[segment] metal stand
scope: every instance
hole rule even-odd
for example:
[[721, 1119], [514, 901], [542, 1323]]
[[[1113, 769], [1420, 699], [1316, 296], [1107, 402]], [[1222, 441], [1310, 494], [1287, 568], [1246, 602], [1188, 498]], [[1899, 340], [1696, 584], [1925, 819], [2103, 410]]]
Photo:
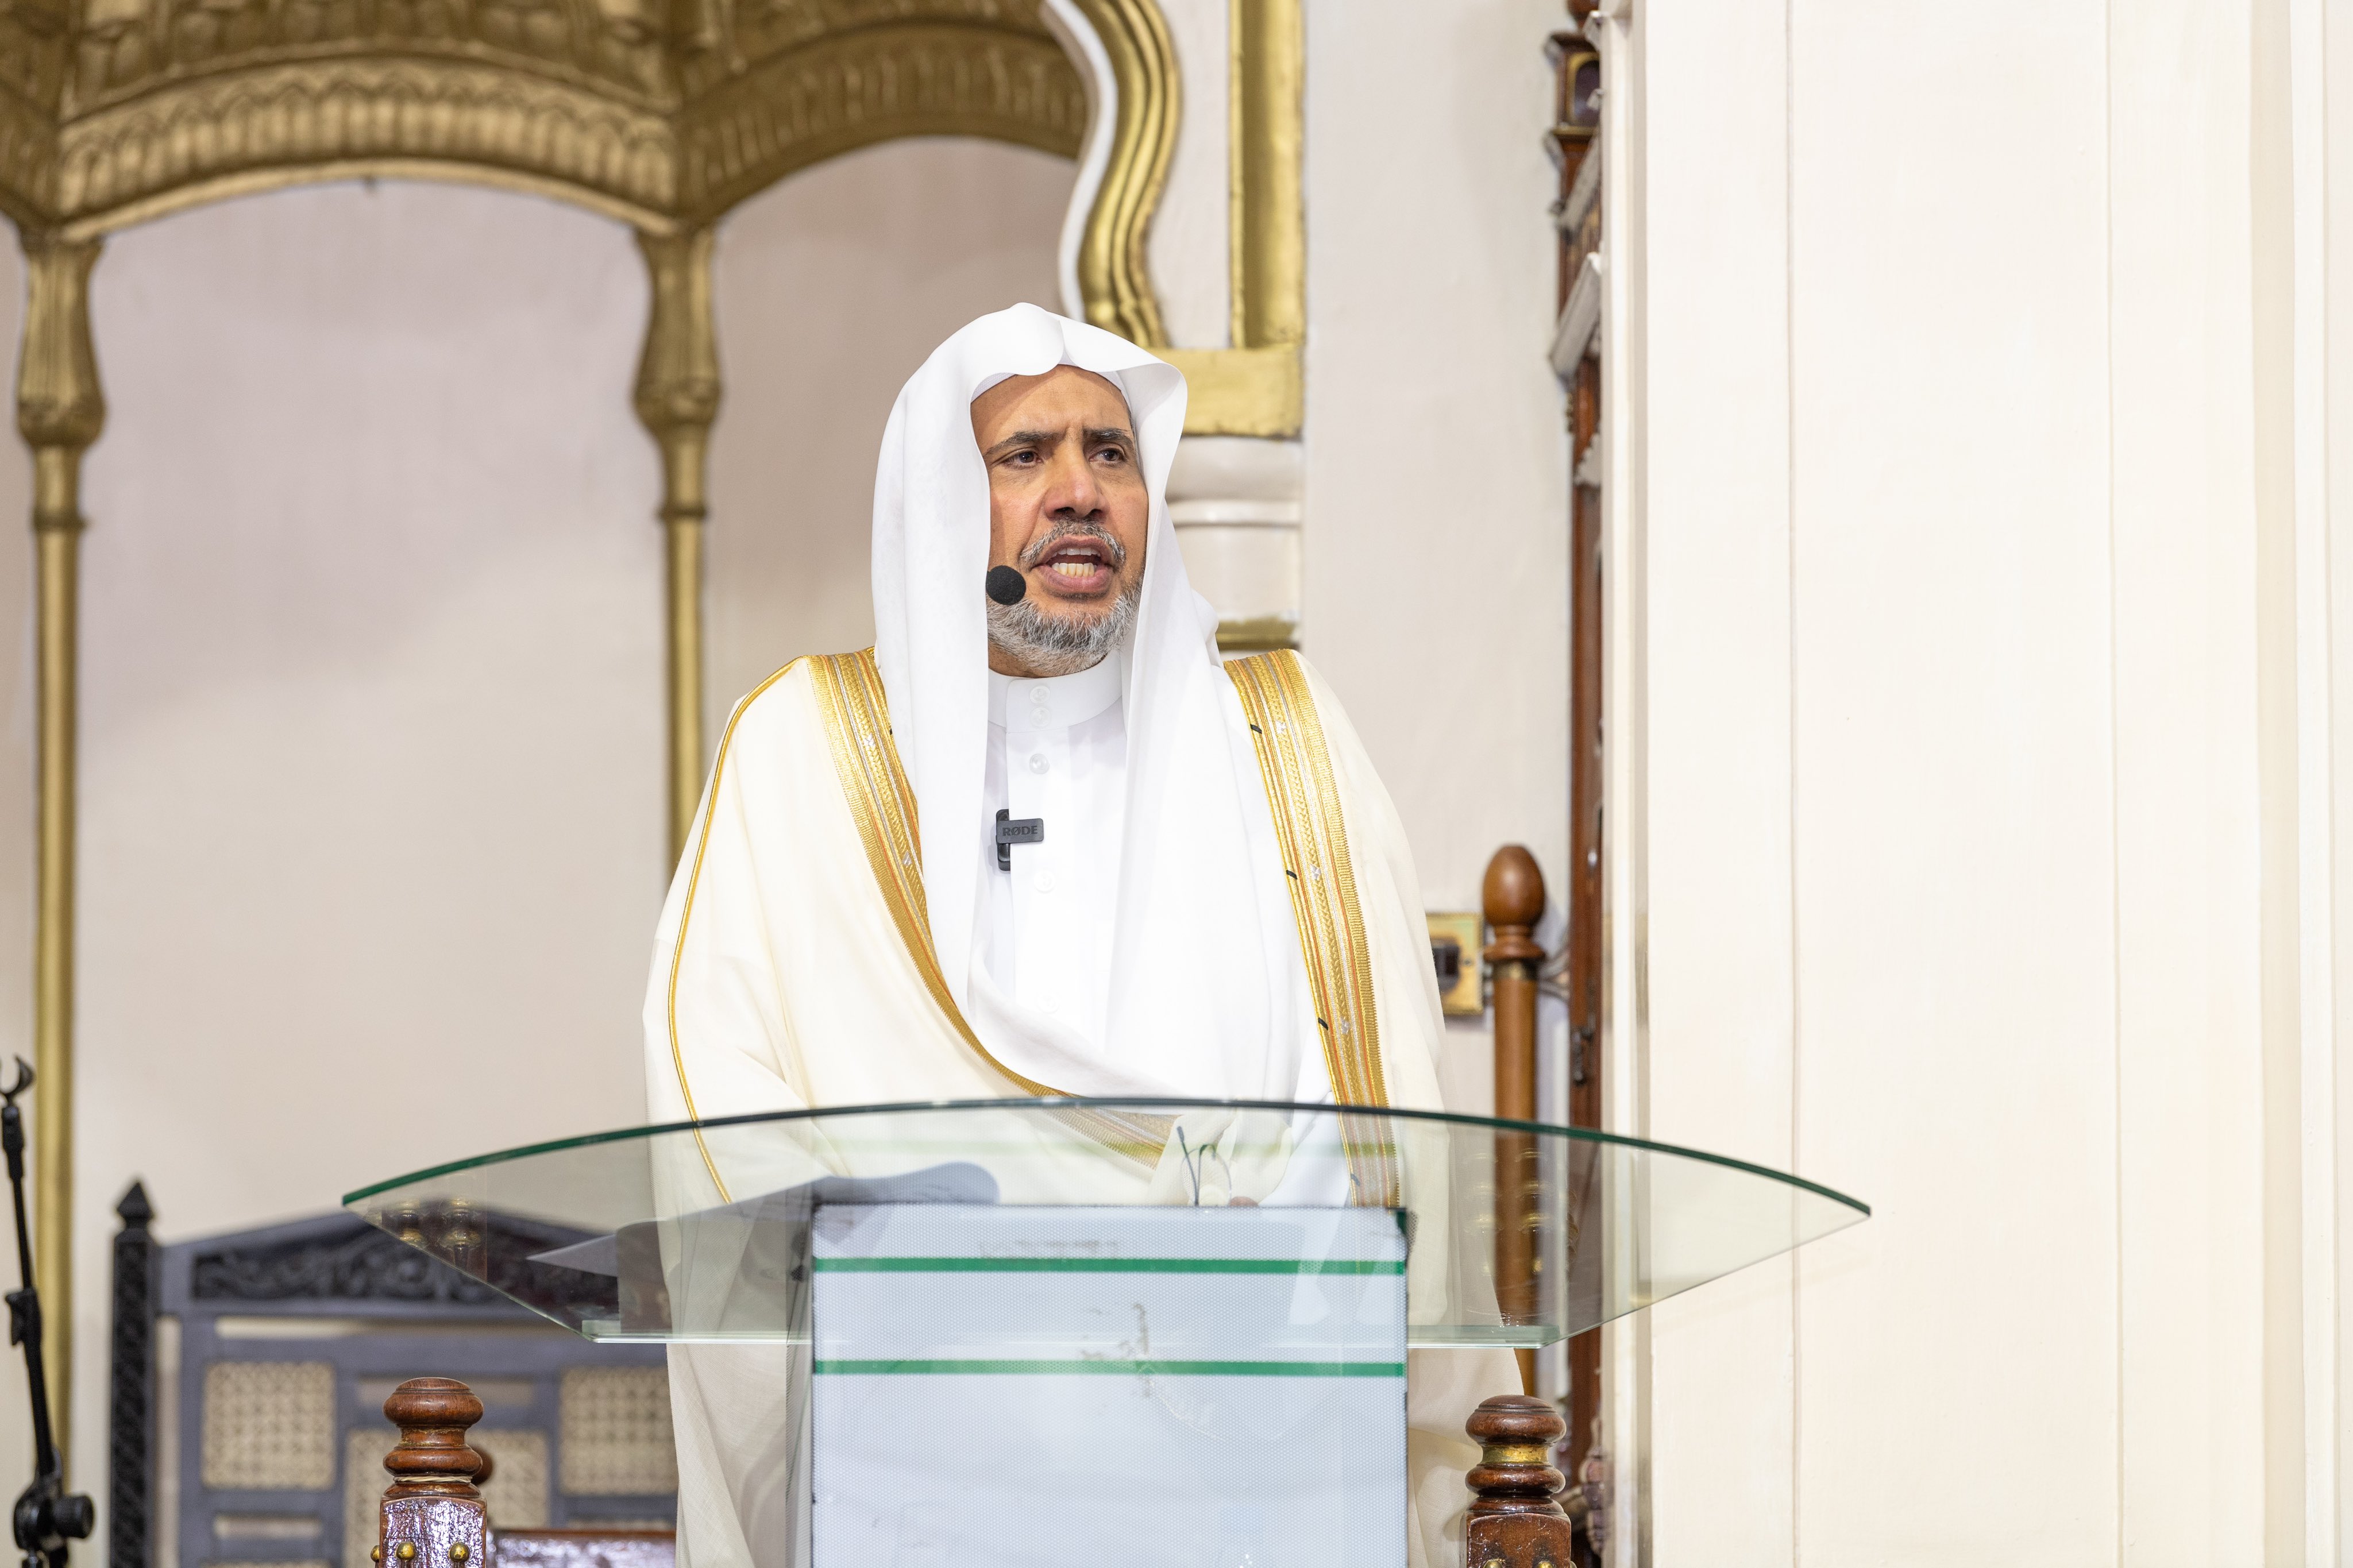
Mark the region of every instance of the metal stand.
[[89, 1537], [95, 1522], [95, 1507], [87, 1496], [65, 1493], [62, 1463], [54, 1440], [46, 1384], [39, 1299], [35, 1287], [25, 1200], [25, 1131], [16, 1099], [33, 1085], [34, 1070], [18, 1057], [16, 1083], [0, 1089], [0, 1152], [5, 1154], [12, 1197], [21, 1288], [6, 1294], [11, 1343], [23, 1345], [26, 1358], [35, 1441], [36, 1469], [32, 1483], [16, 1498], [12, 1515], [15, 1542], [23, 1553], [23, 1568], [66, 1568], [69, 1540]]

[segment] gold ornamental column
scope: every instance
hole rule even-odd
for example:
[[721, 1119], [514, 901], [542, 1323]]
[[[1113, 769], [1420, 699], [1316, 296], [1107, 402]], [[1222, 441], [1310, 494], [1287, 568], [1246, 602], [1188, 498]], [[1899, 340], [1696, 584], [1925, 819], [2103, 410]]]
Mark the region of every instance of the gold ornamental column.
[[663, 497], [659, 515], [666, 535], [665, 623], [670, 847], [673, 860], [683, 847], [699, 800], [703, 771], [703, 666], [702, 590], [708, 435], [718, 410], [721, 392], [712, 312], [711, 267], [714, 230], [704, 226], [675, 234], [637, 233], [650, 275], [651, 297], [647, 334], [635, 387], [634, 408], [659, 447], [663, 468]]
[[35, 455], [33, 526], [37, 555], [37, 824], [33, 1159], [35, 1273], [45, 1318], [47, 1373], [59, 1450], [69, 1454], [72, 1294], [74, 843], [77, 633], [79, 467], [84, 450], [100, 436], [105, 415], [89, 326], [88, 279], [101, 243], [27, 231], [23, 237], [29, 283], [17, 394], [17, 427]]

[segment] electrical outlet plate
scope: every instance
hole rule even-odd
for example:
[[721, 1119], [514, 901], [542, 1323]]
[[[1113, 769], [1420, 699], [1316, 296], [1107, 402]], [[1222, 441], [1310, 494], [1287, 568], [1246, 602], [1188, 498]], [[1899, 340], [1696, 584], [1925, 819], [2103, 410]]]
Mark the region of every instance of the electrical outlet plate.
[[1441, 1009], [1447, 1016], [1477, 1016], [1484, 1014], [1482, 947], [1484, 941], [1483, 919], [1479, 912], [1429, 911], [1425, 913], [1432, 943], [1450, 940], [1459, 944], [1461, 959], [1454, 985], [1441, 991]]

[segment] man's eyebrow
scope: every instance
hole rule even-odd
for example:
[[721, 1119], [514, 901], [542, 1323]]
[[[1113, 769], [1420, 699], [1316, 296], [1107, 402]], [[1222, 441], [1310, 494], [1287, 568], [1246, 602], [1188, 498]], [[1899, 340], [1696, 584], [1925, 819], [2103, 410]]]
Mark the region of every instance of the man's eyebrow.
[[[1018, 430], [1008, 435], [985, 450], [984, 458], [990, 461], [1009, 451], [1025, 447], [1035, 447], [1050, 451], [1060, 445], [1061, 435], [1059, 431], [1035, 430]], [[1118, 426], [1090, 427], [1082, 431], [1082, 439], [1089, 443], [1115, 442], [1133, 452], [1135, 438], [1128, 428]]]
[[992, 460], [999, 455], [1021, 447], [1034, 446], [1050, 449], [1060, 444], [1060, 432], [1041, 430], [1019, 430], [1010, 434], [985, 450], [983, 458]]

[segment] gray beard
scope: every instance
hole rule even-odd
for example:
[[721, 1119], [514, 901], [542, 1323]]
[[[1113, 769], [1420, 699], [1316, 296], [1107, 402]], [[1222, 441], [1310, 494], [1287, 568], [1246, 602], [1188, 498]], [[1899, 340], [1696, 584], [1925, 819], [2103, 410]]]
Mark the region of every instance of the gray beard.
[[1141, 583], [1124, 588], [1108, 611], [1088, 622], [1049, 616], [1028, 597], [1008, 606], [990, 601], [987, 606], [990, 647], [1044, 677], [1070, 675], [1093, 667], [1126, 638], [1137, 617]]

